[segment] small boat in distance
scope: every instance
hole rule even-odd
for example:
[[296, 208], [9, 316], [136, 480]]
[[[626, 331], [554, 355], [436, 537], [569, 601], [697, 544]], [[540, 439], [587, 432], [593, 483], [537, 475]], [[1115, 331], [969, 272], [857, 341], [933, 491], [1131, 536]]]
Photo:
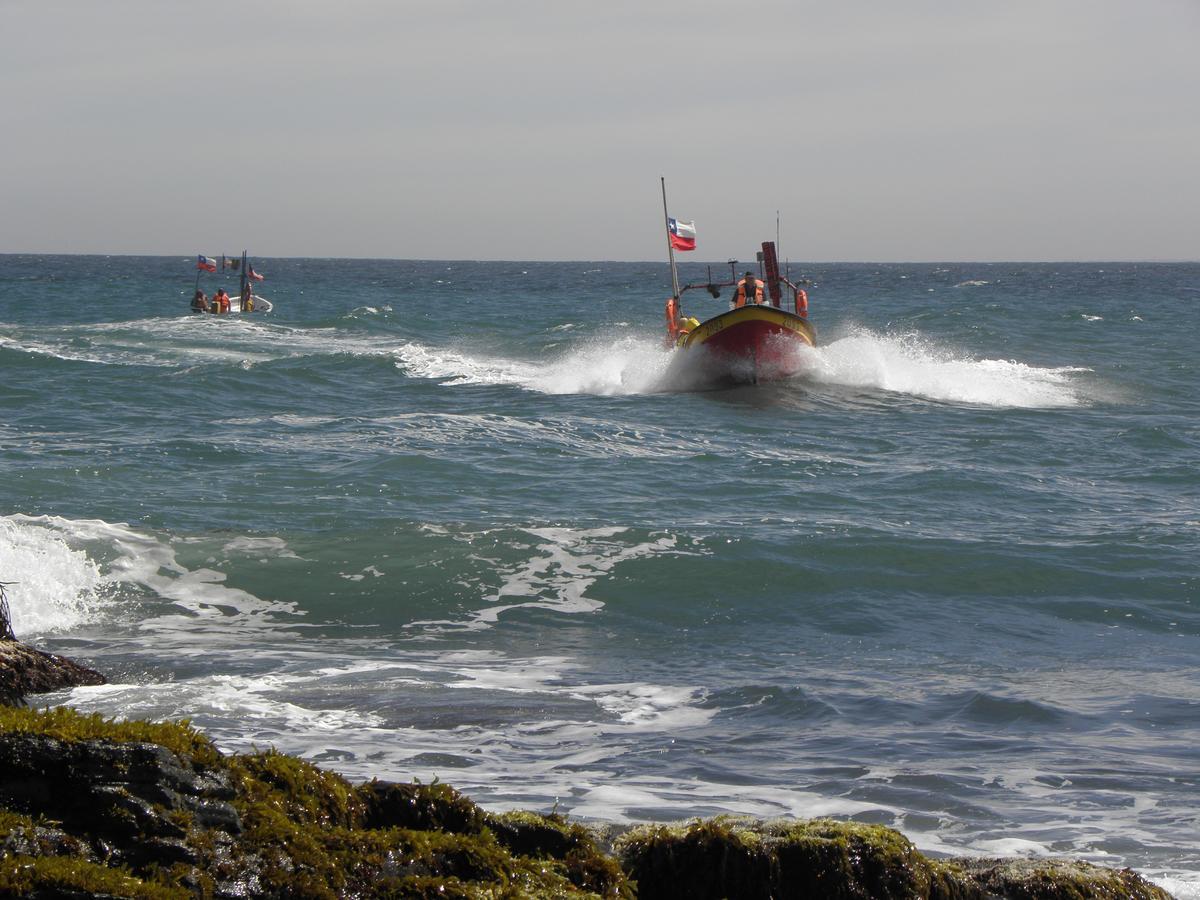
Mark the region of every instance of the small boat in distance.
[[[808, 293], [780, 270], [774, 241], [763, 242], [757, 255], [759, 274], [747, 271], [742, 279], [736, 279], [736, 261], [730, 261], [730, 281], [714, 282], [710, 267], [707, 282], [680, 286], [673, 252], [695, 249], [695, 231], [693, 223], [683, 223], [666, 216], [673, 293], [666, 303], [666, 345], [685, 357], [689, 369], [693, 367], [705, 382], [716, 384], [751, 384], [790, 377], [803, 370], [805, 350], [816, 345], [816, 330], [808, 320]], [[701, 287], [717, 300], [723, 287], [735, 288], [730, 309], [702, 321], [683, 312], [682, 294]], [[785, 287], [789, 296], [791, 310], [783, 307]], [[667, 207], [663, 180], [664, 214]]]
[[220, 269], [222, 273], [227, 270], [240, 272], [240, 288], [237, 296], [232, 299], [223, 286], [218, 288], [210, 299], [200, 288], [201, 272], [217, 273], [218, 269], [217, 260], [203, 255], [197, 256], [196, 271], [196, 281], [190, 307], [191, 312], [221, 315], [257, 312], [269, 312], [273, 310], [273, 303], [266, 298], [254, 293], [254, 283], [264, 280], [264, 276], [256, 272], [244, 251], [240, 259], [221, 257]]

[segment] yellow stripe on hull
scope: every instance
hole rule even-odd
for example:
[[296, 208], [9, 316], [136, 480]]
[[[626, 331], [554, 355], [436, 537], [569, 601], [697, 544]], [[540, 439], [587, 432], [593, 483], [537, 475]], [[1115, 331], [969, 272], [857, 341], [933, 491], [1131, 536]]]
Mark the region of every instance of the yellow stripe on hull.
[[[729, 329], [739, 326], [749, 326], [752, 331], [776, 332], [787, 331], [810, 346], [815, 346], [816, 338], [815, 329], [807, 319], [771, 306], [750, 305], [727, 311], [703, 322], [689, 333], [680, 337], [678, 347], [692, 347], [704, 344]], [[761, 323], [760, 328], [754, 328], [751, 323]]]
[[691, 332], [680, 337], [676, 346], [696, 358], [696, 363], [709, 379], [717, 382], [754, 383], [790, 377], [802, 371], [805, 364], [804, 353], [799, 351], [815, 346], [815, 329], [805, 318], [774, 307], [753, 305], [733, 309], [697, 325]]

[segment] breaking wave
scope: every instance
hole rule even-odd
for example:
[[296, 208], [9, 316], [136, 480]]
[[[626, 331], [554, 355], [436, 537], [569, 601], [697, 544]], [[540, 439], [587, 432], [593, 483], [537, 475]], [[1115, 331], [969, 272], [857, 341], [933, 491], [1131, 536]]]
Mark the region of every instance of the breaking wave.
[[[1083, 406], [1089, 401], [1077, 377], [1092, 370], [1074, 366], [1040, 367], [1012, 360], [980, 359], [938, 347], [918, 334], [884, 335], [863, 330], [814, 348], [803, 348], [802, 374], [793, 382], [801, 387], [829, 385], [893, 393], [942, 402], [1013, 408], [1047, 408]], [[613, 341], [596, 340], [573, 348], [552, 361], [541, 363], [475, 355], [411, 342], [396, 349], [397, 365], [410, 376], [442, 380], [446, 385], [509, 385], [550, 394], [624, 395], [690, 389], [696, 386], [671, 369], [672, 353], [653, 340], [624, 337]]]

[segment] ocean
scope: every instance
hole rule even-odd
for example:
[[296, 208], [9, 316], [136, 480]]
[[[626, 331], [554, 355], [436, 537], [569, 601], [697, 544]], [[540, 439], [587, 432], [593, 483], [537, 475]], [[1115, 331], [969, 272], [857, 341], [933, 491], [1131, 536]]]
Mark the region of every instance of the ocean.
[[[195, 257], [107, 257], [0, 255], [0, 568], [19, 638], [99, 668], [112, 682], [37, 699], [116, 717], [187, 718], [229, 752], [272, 746], [352, 777], [449, 782], [489, 809], [527, 808], [619, 823], [723, 814], [847, 818], [896, 826], [930, 854], [1063, 854], [1135, 869], [1183, 898], [1200, 898], [1200, 360], [1200, 264], [1117, 263], [791, 264], [805, 277], [819, 342], [789, 381], [712, 391], [679, 382], [662, 342], [666, 263], [255, 259], [272, 313], [221, 318], [188, 314]], [[703, 318], [727, 307], [696, 290], [683, 305]], [[704, 265], [687, 262], [683, 280], [705, 280]]]

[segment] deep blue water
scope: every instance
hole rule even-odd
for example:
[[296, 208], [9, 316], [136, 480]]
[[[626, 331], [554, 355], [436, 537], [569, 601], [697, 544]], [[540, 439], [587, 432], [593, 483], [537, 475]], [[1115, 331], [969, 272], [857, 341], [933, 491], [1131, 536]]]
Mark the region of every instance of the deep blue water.
[[[722, 391], [681, 391], [660, 342], [665, 264], [256, 260], [273, 313], [224, 319], [187, 315], [191, 259], [0, 256], [0, 568], [21, 637], [96, 665], [114, 682], [49, 698], [112, 715], [190, 718], [228, 750], [273, 744], [355, 777], [444, 779], [490, 808], [530, 807], [619, 822], [717, 814], [844, 816], [896, 825], [928, 851], [1065, 853], [1135, 867], [1184, 896], [1200, 896], [1200, 470], [1200, 380], [1193, 336], [1200, 332], [1200, 264], [842, 264], [805, 267], [820, 344], [791, 381]], [[684, 302], [703, 318], [725, 307], [708, 299]]]

